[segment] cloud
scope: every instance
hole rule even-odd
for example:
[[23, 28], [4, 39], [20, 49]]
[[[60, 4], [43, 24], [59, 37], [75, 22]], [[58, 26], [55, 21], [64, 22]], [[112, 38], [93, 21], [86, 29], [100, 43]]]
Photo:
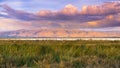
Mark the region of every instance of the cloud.
[[[1, 7], [5, 10], [1, 11], [5, 13], [9, 16], [8, 17], [19, 19], [22, 20], [32, 20], [36, 18], [37, 16], [34, 15], [34, 14], [23, 11], [19, 10], [12, 9], [12, 8], [4, 4], [5, 5], [0, 5], [0, 7]], [[1, 15], [2, 15], [2, 14], [1, 13]]]
[[8, 15], [0, 14], [1, 17], [12, 19], [15, 19], [20, 21], [22, 21], [17, 23], [21, 23], [23, 20], [23, 23], [29, 23], [32, 28], [70, 28], [68, 29], [73, 28], [71, 29], [77, 28], [75, 29], [84, 28], [94, 28], [111, 27], [116, 27], [120, 26], [120, 2], [108, 2], [100, 5], [88, 6], [83, 6], [82, 10], [79, 10], [78, 8], [71, 4], [66, 5], [63, 9], [57, 11], [43, 10], [39, 11], [36, 13], [30, 13], [25, 11], [17, 10], [14, 9], [6, 5], [0, 5], [0, 6], [5, 10], [1, 12], [3, 12], [7, 14]]
[[120, 13], [120, 3], [118, 2], [108, 2], [101, 5], [99, 5], [95, 6], [97, 5], [93, 6], [83, 6], [81, 13], [81, 14], [90, 15], [104, 15], [115, 14]]
[[65, 6], [66, 7], [59, 12], [66, 15], [74, 15], [78, 13], [78, 8], [72, 5], [73, 4], [69, 4]]
[[1, 31], [8, 30], [16, 30], [22, 28], [22, 24], [21, 26], [16, 20], [9, 19], [5, 18], [7, 19], [3, 18], [0, 18], [0, 29]]
[[120, 25], [120, 14], [115, 14], [117, 15], [107, 15], [104, 19], [100, 20], [87, 22], [86, 26], [87, 24], [89, 27], [98, 28], [105, 27], [103, 28], [108, 27], [119, 27]]
[[[63, 21], [70, 21], [68, 20], [74, 21], [78, 21], [82, 22], [89, 21], [94, 20], [92, 19], [97, 20], [102, 18], [104, 17], [99, 17], [93, 16], [95, 17], [91, 16], [88, 16], [79, 14], [79, 12], [78, 12], [76, 7], [72, 5], [68, 5], [63, 9], [59, 11], [55, 12], [49, 11], [40, 11], [40, 14], [36, 14], [25, 12], [26, 11], [15, 10], [6, 5], [2, 5], [0, 6], [6, 10], [4, 12], [8, 14], [9, 17], [10, 15], [10, 17], [22, 20], [29, 20], [27, 21], [32, 20], [47, 20], [54, 21], [52, 20]], [[45, 16], [42, 15], [43, 13], [44, 15]], [[86, 18], [86, 20], [83, 19]]]

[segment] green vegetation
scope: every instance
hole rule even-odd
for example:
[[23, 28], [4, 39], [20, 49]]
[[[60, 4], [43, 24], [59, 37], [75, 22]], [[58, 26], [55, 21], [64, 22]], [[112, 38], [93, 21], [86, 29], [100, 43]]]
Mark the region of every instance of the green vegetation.
[[120, 41], [94, 41], [90, 40], [86, 41], [81, 40], [71, 41], [38, 41], [40, 40], [32, 41], [19, 41], [15, 40], [13, 41], [11, 40], [5, 41], [6, 40], [2, 41], [1, 39], [0, 44], [0, 68], [36, 68], [120, 68]]

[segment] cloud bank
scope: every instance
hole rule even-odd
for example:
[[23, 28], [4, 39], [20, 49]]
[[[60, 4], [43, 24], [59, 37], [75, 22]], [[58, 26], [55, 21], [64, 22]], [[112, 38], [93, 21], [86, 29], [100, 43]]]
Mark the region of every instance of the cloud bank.
[[[82, 9], [80, 9], [77, 7], [71, 4], [66, 5], [64, 8], [58, 11], [44, 10], [39, 11], [36, 13], [30, 13], [25, 11], [19, 10], [14, 9], [10, 7], [9, 6], [4, 4], [5, 5], [0, 5], [0, 7], [4, 9], [4, 10], [0, 12], [0, 17], [10, 19], [20, 21], [18, 22], [15, 21], [16, 26], [17, 24], [20, 25], [20, 24], [25, 26], [30, 27], [33, 29], [34, 28], [65, 28], [72, 29], [89, 28], [102, 28], [115, 27], [119, 27], [120, 25], [120, 2], [116, 1], [118, 2], [108, 2], [98, 5], [90, 6], [92, 5], [88, 6], [83, 6]], [[1, 25], [4, 22], [0, 22]], [[28, 22], [27, 23], [27, 24], [24, 23]]]

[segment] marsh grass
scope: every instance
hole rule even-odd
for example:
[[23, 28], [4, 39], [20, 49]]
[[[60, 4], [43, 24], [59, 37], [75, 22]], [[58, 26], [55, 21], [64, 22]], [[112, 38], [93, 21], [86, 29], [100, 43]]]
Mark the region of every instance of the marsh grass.
[[0, 68], [120, 68], [120, 41], [94, 41], [90, 40], [86, 41], [82, 40], [70, 41], [38, 41], [40, 40], [32, 41], [15, 41], [17, 40], [12, 41], [13, 40], [9, 41], [0, 41]]

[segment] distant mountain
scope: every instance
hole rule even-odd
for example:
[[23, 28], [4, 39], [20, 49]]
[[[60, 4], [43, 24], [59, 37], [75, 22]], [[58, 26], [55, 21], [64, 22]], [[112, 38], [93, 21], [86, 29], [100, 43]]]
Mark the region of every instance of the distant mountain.
[[66, 30], [62, 29], [41, 29], [37, 30], [18, 30], [14, 31], [0, 32], [0, 37], [2, 38], [17, 37], [120, 37], [120, 32], [110, 31], [104, 32], [106, 31], [88, 31], [74, 30], [70, 30], [64, 29]]

